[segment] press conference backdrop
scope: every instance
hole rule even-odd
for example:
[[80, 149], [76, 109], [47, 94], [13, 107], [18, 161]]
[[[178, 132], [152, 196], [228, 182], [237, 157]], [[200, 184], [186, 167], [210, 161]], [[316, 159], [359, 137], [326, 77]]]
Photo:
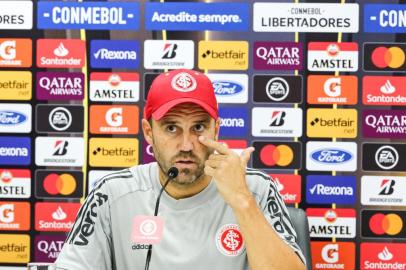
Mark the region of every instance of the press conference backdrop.
[[406, 35], [406, 1], [301, 1], [210, 1], [210, 2], [84, 1], [0, 1], [0, 269], [24, 269], [23, 265], [30, 261], [53, 262], [57, 257], [82, 201], [100, 177], [110, 171], [153, 161], [152, 149], [145, 142], [140, 131], [140, 121], [149, 85], [157, 75], [167, 69], [192, 68], [206, 72], [212, 80], [220, 107], [221, 124], [220, 138], [237, 152], [252, 144], [256, 149], [249, 165], [269, 173], [277, 183], [286, 203], [306, 210], [309, 220], [314, 269], [403, 269], [406, 265], [406, 176], [406, 87]]

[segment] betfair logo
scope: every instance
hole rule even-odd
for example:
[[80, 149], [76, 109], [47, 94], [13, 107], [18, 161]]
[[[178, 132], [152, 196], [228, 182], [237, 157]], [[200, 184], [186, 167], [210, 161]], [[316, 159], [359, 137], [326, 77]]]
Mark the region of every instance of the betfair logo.
[[0, 238], [0, 263], [28, 263], [30, 259], [30, 236], [28, 235], [6, 234], [2, 234]]
[[90, 148], [90, 165], [94, 167], [128, 167], [133, 166], [138, 164], [138, 160], [139, 144], [137, 139], [123, 138], [93, 138], [89, 140]]
[[233, 70], [246, 70], [248, 67], [248, 43], [245, 41], [199, 41], [199, 69]]
[[307, 135], [310, 137], [329, 138], [333, 137], [344, 138], [355, 138], [357, 135], [357, 111], [353, 109], [309, 109], [307, 112], [308, 116], [307, 121]]

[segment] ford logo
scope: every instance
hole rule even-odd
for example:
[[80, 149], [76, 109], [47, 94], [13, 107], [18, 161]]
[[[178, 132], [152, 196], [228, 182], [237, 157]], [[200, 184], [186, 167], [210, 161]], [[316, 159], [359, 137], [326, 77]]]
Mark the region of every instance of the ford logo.
[[311, 153], [311, 158], [317, 162], [327, 164], [341, 164], [349, 161], [354, 157], [351, 153], [337, 149], [321, 149], [323, 150], [318, 150]]
[[239, 93], [243, 91], [243, 87], [242, 85], [235, 82], [229, 81], [224, 81], [214, 81], [212, 82], [214, 89], [215, 94], [218, 95], [225, 96], [230, 95], [234, 95]]
[[21, 124], [27, 120], [27, 116], [23, 114], [18, 112], [8, 111], [0, 111], [0, 125], [16, 125]]

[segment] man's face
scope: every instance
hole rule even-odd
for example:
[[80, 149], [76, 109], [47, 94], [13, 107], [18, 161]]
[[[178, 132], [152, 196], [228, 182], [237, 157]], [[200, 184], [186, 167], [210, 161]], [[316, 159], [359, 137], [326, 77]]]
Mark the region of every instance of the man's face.
[[201, 135], [214, 139], [217, 139], [218, 130], [219, 124], [203, 109], [199, 106], [191, 103], [185, 103], [174, 107], [162, 118], [158, 121], [152, 120], [152, 127], [150, 137], [144, 129], [146, 139], [152, 145], [155, 158], [165, 174], [174, 165], [179, 171], [178, 177], [172, 181], [180, 185], [186, 185], [194, 183], [197, 179], [202, 179], [204, 175], [204, 163], [213, 151], [200, 143], [197, 138]]

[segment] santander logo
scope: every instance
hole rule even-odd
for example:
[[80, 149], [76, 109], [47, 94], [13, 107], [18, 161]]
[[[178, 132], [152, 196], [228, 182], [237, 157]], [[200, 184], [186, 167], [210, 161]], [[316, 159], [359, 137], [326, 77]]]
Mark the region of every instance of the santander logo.
[[61, 221], [67, 218], [67, 214], [65, 213], [61, 207], [62, 206], [58, 206], [57, 210], [52, 213], [52, 218], [58, 221]]
[[61, 42], [57, 48], [53, 51], [54, 55], [58, 56], [59, 57], [63, 57], [68, 55], [69, 53], [69, 52], [65, 47], [63, 43]]
[[383, 261], [388, 261], [392, 259], [394, 258], [392, 257], [394, 257], [392, 253], [390, 253], [390, 252], [386, 246], [385, 246], [383, 250], [383, 251], [378, 254], [378, 258]]

